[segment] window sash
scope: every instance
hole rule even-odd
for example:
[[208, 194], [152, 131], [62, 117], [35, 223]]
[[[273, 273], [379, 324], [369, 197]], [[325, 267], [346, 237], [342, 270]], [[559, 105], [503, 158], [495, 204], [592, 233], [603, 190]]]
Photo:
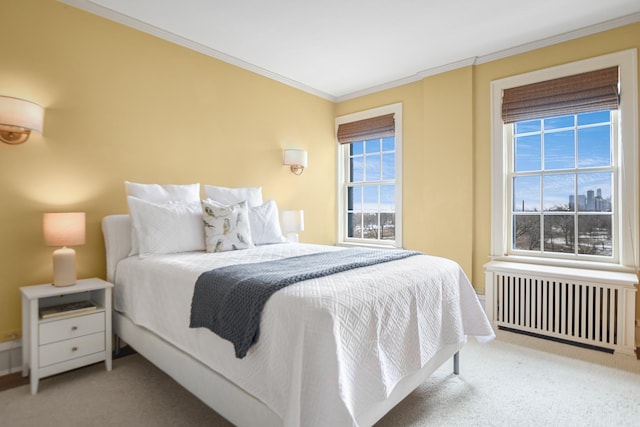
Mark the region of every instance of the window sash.
[[[546, 258], [559, 258], [581, 260], [596, 260], [609, 263], [619, 263], [619, 223], [616, 219], [618, 214], [620, 200], [617, 196], [619, 190], [617, 184], [619, 178], [617, 174], [619, 167], [617, 163], [618, 155], [618, 147], [620, 143], [618, 139], [619, 115], [618, 111], [612, 111], [610, 119], [611, 133], [611, 162], [610, 166], [584, 167], [577, 167], [554, 170], [542, 170], [519, 172], [515, 172], [515, 124], [505, 125], [505, 140], [507, 141], [508, 169], [506, 176], [506, 201], [509, 216], [505, 235], [506, 239], [506, 253], [510, 255], [519, 255]], [[544, 177], [563, 175], [572, 175], [576, 178], [573, 191], [574, 196], [578, 194], [577, 184], [577, 177], [584, 173], [597, 173], [604, 172], [612, 174], [612, 186], [611, 190], [612, 206], [612, 212], [583, 211], [576, 208], [572, 211], [553, 211], [544, 209], [544, 192], [543, 185]], [[612, 219], [611, 229], [612, 249], [612, 255], [594, 255], [580, 253], [579, 244], [579, 218], [588, 215], [609, 215]], [[551, 251], [545, 249], [545, 221], [552, 216], [573, 216], [574, 227], [573, 231], [574, 249], [573, 253], [569, 252]], [[541, 181], [540, 212], [521, 212], [514, 209], [514, 177], [540, 176]], [[514, 241], [516, 217], [528, 217], [539, 217], [539, 242], [537, 248], [529, 250], [514, 248]], [[574, 119], [576, 135], [579, 128], [587, 128], [591, 125], [579, 126]]]
[[[381, 205], [381, 195], [380, 191], [383, 186], [394, 186], [394, 191], [397, 191], [396, 183], [396, 179], [383, 179], [382, 162], [382, 155], [386, 153], [396, 153], [397, 146], [394, 140], [394, 150], [383, 150], [381, 145], [381, 151], [372, 154], [378, 158], [381, 167], [379, 179], [371, 180], [364, 171], [363, 181], [354, 181], [352, 174], [351, 159], [356, 158], [364, 158], [372, 155], [365, 152], [361, 154], [353, 154], [349, 153], [349, 147], [345, 145], [344, 148], [347, 152], [345, 155], [347, 163], [344, 186], [345, 190], [345, 213], [346, 217], [344, 235], [345, 241], [372, 242], [379, 244], [391, 244], [397, 240], [395, 225], [397, 220], [397, 206], [395, 206], [393, 211], [383, 209]], [[379, 231], [378, 238], [349, 236], [351, 232], [349, 228], [350, 223], [349, 218], [349, 214], [358, 215], [363, 219], [366, 214], [377, 214], [377, 222], [376, 226]], [[349, 188], [361, 188], [363, 198], [366, 187], [371, 188], [377, 188], [378, 192], [377, 206], [373, 209], [366, 209], [363, 199], [359, 210], [350, 208], [348, 201]], [[383, 235], [383, 225], [381, 222], [382, 215], [387, 213], [393, 213], [395, 218], [394, 223], [394, 239], [385, 239]], [[374, 140], [379, 138], [374, 138], [368, 137], [366, 141]], [[365, 142], [362, 140], [352, 142]]]

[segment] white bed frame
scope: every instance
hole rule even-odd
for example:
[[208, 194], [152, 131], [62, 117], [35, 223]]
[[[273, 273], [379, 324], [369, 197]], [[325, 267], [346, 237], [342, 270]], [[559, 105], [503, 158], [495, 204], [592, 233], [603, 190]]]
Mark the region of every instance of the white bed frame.
[[[283, 425], [283, 420], [261, 401], [194, 358], [143, 327], [135, 325], [131, 320], [115, 310], [113, 316], [113, 330], [116, 337], [116, 349], [118, 349], [120, 338], [153, 364], [166, 373], [222, 416], [237, 426], [274, 427]], [[459, 352], [464, 342], [443, 347], [422, 369], [413, 375], [402, 380], [387, 399], [374, 405], [365, 413], [357, 415], [358, 426], [371, 426], [421, 384], [437, 369], [449, 359], [453, 357], [453, 370], [456, 375], [459, 371]], [[128, 215], [111, 215], [103, 218], [102, 225], [105, 241], [107, 264], [107, 280], [113, 283], [118, 262], [127, 257], [130, 251], [130, 220]]]

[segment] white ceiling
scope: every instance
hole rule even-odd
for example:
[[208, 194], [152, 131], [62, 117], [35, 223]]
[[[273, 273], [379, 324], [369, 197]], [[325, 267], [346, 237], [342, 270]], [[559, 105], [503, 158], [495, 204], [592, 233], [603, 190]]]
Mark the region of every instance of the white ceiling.
[[431, 74], [465, 65], [482, 62], [634, 22], [640, 21], [640, 0], [398, 0], [226, 0], [58, 0], [155, 35], [331, 100], [337, 101], [416, 80]]

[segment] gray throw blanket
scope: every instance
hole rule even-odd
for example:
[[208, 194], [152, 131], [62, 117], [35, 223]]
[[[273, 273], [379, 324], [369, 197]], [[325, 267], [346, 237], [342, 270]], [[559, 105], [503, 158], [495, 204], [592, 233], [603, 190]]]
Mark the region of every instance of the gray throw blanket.
[[353, 269], [396, 260], [420, 254], [420, 252], [401, 250], [387, 250], [355, 248], [293, 257], [272, 261], [229, 266], [215, 269], [202, 273], [197, 280], [192, 300], [190, 328], [206, 327], [221, 337], [234, 343], [236, 358], [244, 358], [249, 348], [259, 339], [259, 325], [264, 306], [271, 295], [281, 289], [297, 282], [325, 276]]

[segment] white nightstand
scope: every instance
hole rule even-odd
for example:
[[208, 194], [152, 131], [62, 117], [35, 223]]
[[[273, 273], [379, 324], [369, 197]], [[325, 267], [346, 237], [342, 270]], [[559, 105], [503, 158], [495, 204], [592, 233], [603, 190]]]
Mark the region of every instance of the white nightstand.
[[[110, 372], [112, 363], [111, 354], [112, 341], [111, 330], [111, 292], [112, 284], [97, 278], [81, 279], [74, 285], [66, 287], [56, 287], [50, 284], [21, 287], [22, 302], [23, 360], [23, 376], [30, 375], [31, 394], [37, 393], [39, 379], [58, 373], [105, 360], [106, 369]], [[91, 300], [97, 307], [90, 312], [74, 313], [44, 319], [40, 317], [40, 309], [83, 300]]]

